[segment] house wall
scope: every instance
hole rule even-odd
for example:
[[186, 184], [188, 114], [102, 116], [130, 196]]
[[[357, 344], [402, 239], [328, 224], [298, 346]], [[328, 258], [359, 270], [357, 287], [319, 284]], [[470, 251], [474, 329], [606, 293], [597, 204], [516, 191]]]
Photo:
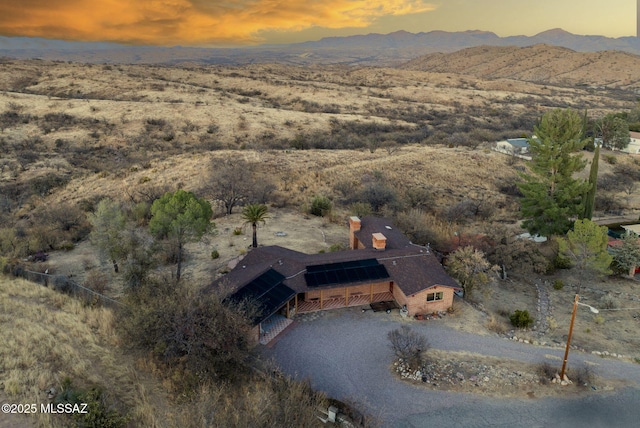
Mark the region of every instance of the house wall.
[[640, 152], [640, 139], [632, 137], [627, 147], [621, 151], [628, 153], [633, 154], [639, 154]]
[[[400, 306], [406, 305], [409, 315], [422, 314], [426, 314], [438, 311], [445, 311], [453, 305], [453, 301], [454, 289], [447, 287], [435, 286], [412, 295], [406, 296], [399, 287], [393, 287], [393, 293], [394, 297]], [[443, 300], [432, 301], [428, 302], [427, 300], [427, 294], [441, 292], [443, 293]]]
[[[322, 299], [324, 300], [338, 298], [345, 298], [345, 293], [348, 292], [350, 297], [360, 295], [370, 295], [372, 288], [373, 290], [373, 294], [389, 292], [390, 287], [389, 282], [383, 282], [381, 283], [369, 284], [347, 287], [341, 287], [329, 289], [322, 289]], [[304, 293], [304, 300], [309, 301], [315, 299], [320, 300], [321, 290], [312, 290]]]

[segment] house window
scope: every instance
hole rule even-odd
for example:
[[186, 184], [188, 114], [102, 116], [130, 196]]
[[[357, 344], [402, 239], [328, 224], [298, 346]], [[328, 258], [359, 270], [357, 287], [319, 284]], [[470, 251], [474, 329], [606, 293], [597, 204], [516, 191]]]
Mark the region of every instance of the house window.
[[427, 294], [427, 302], [434, 301], [443, 300], [443, 292], [437, 292], [435, 293], [431, 293]]

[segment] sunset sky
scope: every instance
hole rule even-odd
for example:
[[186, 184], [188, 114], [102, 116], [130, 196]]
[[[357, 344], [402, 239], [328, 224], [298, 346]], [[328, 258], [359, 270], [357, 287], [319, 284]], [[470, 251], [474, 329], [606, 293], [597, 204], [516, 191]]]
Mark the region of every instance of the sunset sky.
[[630, 0], [456, 0], [176, 0], [0, 0], [0, 35], [36, 37], [74, 41], [108, 41], [129, 44], [181, 46], [237, 46], [270, 43], [290, 43], [319, 39], [323, 37], [373, 33], [386, 33], [402, 30], [412, 32], [482, 30], [494, 32], [500, 36], [531, 35], [550, 29], [559, 27], [576, 34], [602, 35], [611, 37], [632, 36], [636, 31], [636, 1]]

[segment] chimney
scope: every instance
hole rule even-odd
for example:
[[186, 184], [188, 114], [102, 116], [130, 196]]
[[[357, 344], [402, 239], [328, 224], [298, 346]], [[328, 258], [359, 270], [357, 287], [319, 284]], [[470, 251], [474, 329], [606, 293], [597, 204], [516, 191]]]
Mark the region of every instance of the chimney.
[[355, 232], [358, 232], [361, 228], [361, 223], [360, 219], [356, 216], [352, 216], [349, 218], [350, 236], [350, 249], [355, 250], [353, 249], [358, 249], [358, 240], [356, 236], [355, 237]]
[[372, 245], [373, 249], [380, 250], [385, 250], [386, 246], [386, 237], [381, 233], [373, 233], [372, 236]]

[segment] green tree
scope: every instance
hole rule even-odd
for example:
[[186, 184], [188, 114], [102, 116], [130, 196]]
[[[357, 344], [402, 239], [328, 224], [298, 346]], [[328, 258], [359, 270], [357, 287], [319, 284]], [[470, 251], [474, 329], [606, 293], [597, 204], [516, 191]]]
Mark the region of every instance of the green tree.
[[628, 145], [630, 140], [629, 131], [629, 126], [626, 120], [615, 114], [608, 114], [603, 118], [596, 122], [597, 131], [601, 138], [603, 146], [608, 149], [616, 149], [620, 150], [626, 148]]
[[449, 273], [460, 282], [464, 290], [465, 299], [471, 295], [476, 286], [488, 283], [490, 279], [489, 272], [496, 269], [486, 260], [484, 253], [471, 246], [467, 246], [458, 249], [449, 255], [446, 264]]
[[92, 230], [90, 234], [90, 240], [99, 250], [101, 255], [111, 261], [115, 272], [119, 272], [118, 260], [126, 256], [126, 246], [123, 237], [126, 224], [126, 218], [119, 204], [107, 198], [99, 202], [94, 213], [89, 214], [88, 219], [92, 226]]
[[635, 268], [640, 265], [640, 241], [638, 235], [632, 232], [627, 232], [621, 239], [621, 245], [611, 248], [613, 259], [613, 266], [616, 271], [617, 272], [633, 276]]
[[591, 166], [590, 171], [588, 182], [590, 186], [588, 191], [584, 194], [583, 201], [583, 211], [581, 218], [591, 219], [592, 218], [595, 205], [595, 201], [597, 185], [598, 168], [599, 164], [600, 148], [600, 144], [596, 143], [595, 148], [594, 154]]
[[530, 151], [532, 155], [531, 174], [522, 174], [523, 181], [517, 185], [524, 196], [521, 200], [521, 211], [524, 218], [523, 226], [532, 234], [548, 235], [562, 235], [570, 229], [573, 217], [582, 213], [582, 200], [590, 185], [586, 181], [573, 178], [573, 174], [583, 169], [586, 163], [578, 153], [585, 146], [586, 140], [582, 139], [583, 121], [581, 117], [576, 111], [568, 109], [555, 109], [544, 114], [538, 126], [535, 127], [535, 138], [529, 138]]
[[160, 239], [173, 239], [177, 246], [177, 261], [176, 280], [180, 281], [184, 247], [184, 243], [195, 241], [201, 238], [213, 225], [210, 221], [213, 212], [210, 203], [204, 199], [198, 198], [192, 193], [180, 189], [175, 192], [168, 192], [154, 202], [151, 208], [152, 217], [149, 223], [149, 227], [153, 236]]
[[607, 274], [611, 273], [610, 266], [612, 261], [612, 257], [607, 250], [608, 239], [607, 234], [607, 227], [600, 226], [588, 219], [584, 219], [575, 221], [573, 229], [568, 232], [566, 238], [559, 239], [559, 250], [561, 255], [570, 259], [573, 265], [573, 268], [577, 270], [578, 286], [578, 294], [587, 275], [596, 274]]
[[267, 205], [262, 204], [251, 204], [244, 207], [242, 212], [242, 216], [245, 221], [245, 224], [251, 224], [253, 233], [253, 239], [252, 244], [253, 248], [257, 248], [258, 245], [257, 240], [257, 227], [258, 223], [265, 223], [266, 219], [269, 218]]

